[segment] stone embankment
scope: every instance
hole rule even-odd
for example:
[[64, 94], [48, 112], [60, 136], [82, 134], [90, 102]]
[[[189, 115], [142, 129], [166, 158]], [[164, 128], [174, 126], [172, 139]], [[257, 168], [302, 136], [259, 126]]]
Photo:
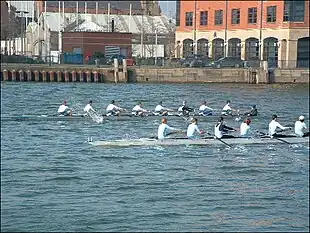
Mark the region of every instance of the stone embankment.
[[44, 65], [14, 64], [1, 64], [1, 81], [14, 81], [53, 82], [79, 82], [116, 83], [248, 83], [257, 84], [280, 83], [309, 83], [309, 69], [281, 69], [267, 70], [263, 68], [251, 69], [253, 68], [226, 68], [220, 69], [198, 68], [174, 68], [150, 67], [131, 67], [128, 69], [125, 67], [112, 67], [114, 66], [100, 68], [93, 66], [61, 65], [50, 66]]

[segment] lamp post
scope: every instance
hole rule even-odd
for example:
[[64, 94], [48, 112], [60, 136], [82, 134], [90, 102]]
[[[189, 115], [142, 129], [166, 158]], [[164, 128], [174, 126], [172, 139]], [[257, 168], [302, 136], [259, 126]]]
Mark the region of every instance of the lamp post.
[[[20, 33], [21, 45], [21, 55], [25, 54], [24, 53], [24, 35], [23, 31], [24, 29], [23, 24], [24, 26], [24, 20], [23, 20], [25, 15], [29, 13], [28, 11], [16, 11], [17, 14], [20, 14], [21, 24], [21, 28], [19, 29], [21, 29]], [[27, 25], [27, 23], [25, 20], [25, 24], [26, 25]], [[25, 26], [25, 30], [26, 28], [26, 26]]]

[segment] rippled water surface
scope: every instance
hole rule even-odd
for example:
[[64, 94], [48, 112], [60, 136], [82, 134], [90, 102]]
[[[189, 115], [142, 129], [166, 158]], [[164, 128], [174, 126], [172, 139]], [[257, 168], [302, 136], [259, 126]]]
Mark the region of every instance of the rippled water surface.
[[[309, 145], [290, 145], [284, 144], [256, 146], [252, 145], [228, 148], [223, 145], [213, 147], [201, 146], [146, 147], [122, 148], [97, 148], [86, 144], [87, 137], [92, 136], [94, 140], [148, 137], [156, 133], [159, 120], [135, 119], [124, 121], [109, 121], [99, 124], [89, 119], [67, 121], [51, 121], [37, 120], [19, 121], [1, 120], [1, 231], [309, 231]], [[241, 85], [221, 84], [188, 85], [86, 84], [69, 84], [1, 83], [1, 116], [29, 114], [54, 114], [63, 100], [68, 99], [70, 104], [79, 110], [92, 98], [95, 107], [100, 113], [113, 98], [129, 110], [138, 101], [143, 101], [145, 108], [153, 109], [160, 99], [169, 107], [178, 107], [185, 98], [190, 106], [198, 107], [202, 100], [206, 99], [217, 112], [222, 108], [226, 100], [230, 99], [234, 107], [245, 110], [256, 103], [261, 115], [252, 121], [252, 127], [265, 132], [272, 114], [278, 114], [280, 122], [284, 125], [292, 125], [297, 117], [302, 114], [309, 118], [309, 86], [300, 85]], [[170, 125], [186, 129], [187, 124], [183, 119], [169, 120]], [[199, 122], [200, 128], [211, 131], [214, 123], [210, 120], [203, 120]], [[227, 122], [234, 127], [238, 127], [240, 123], [233, 120]]]

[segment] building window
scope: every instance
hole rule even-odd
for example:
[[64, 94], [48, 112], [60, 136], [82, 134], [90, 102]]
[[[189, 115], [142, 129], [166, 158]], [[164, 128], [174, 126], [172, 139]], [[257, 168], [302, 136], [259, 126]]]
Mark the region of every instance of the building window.
[[305, 10], [305, 0], [295, 1], [291, 1], [285, 0], [284, 7], [284, 14], [283, 21], [302, 22], [304, 22]]
[[231, 18], [232, 18], [231, 24], [240, 24], [240, 9], [232, 9], [232, 14]]
[[193, 26], [193, 12], [187, 12], [185, 13], [186, 15], [186, 26]]
[[176, 26], [180, 26], [180, 0], [176, 0]]
[[215, 10], [215, 25], [222, 25], [223, 23], [223, 10]]
[[251, 8], [248, 8], [248, 23], [251, 24], [256, 24], [257, 22], [257, 8], [255, 7]]
[[206, 11], [201, 11], [200, 14], [200, 25], [207, 25], [208, 23], [208, 12]]
[[276, 22], [276, 13], [277, 7], [275, 6], [270, 6], [268, 7], [267, 8], [267, 22]]
[[289, 2], [287, 2], [284, 4], [284, 8], [283, 21], [285, 22], [289, 21]]

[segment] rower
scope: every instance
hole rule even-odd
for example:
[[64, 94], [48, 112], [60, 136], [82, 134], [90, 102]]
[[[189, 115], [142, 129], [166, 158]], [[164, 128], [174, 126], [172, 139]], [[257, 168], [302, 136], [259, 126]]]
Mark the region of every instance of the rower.
[[169, 109], [162, 106], [163, 104], [161, 100], [158, 105], [155, 107], [154, 114], [156, 115], [167, 116], [169, 111], [174, 111], [171, 109]]
[[132, 115], [137, 116], [146, 116], [146, 112], [147, 113], [151, 112], [147, 110], [142, 108], [143, 104], [141, 102], [137, 104], [132, 110]]
[[229, 127], [224, 124], [224, 120], [223, 117], [219, 117], [218, 122], [215, 126], [214, 131], [215, 136], [218, 138], [235, 138], [233, 137], [235, 136], [231, 135], [226, 134], [230, 131], [237, 131], [233, 128]]
[[115, 101], [113, 99], [110, 104], [107, 106], [106, 111], [106, 116], [119, 116], [121, 111], [122, 111], [126, 110], [115, 105]]
[[90, 110], [94, 112], [96, 111], [92, 108], [92, 100], [90, 100], [88, 104], [85, 106], [84, 111], [84, 112], [89, 113]]
[[67, 104], [67, 103], [66, 99], [62, 105], [61, 104], [58, 110], [58, 112], [60, 115], [67, 116], [72, 115], [72, 110], [70, 109], [69, 108]]
[[206, 103], [207, 105], [206, 101], [203, 101], [203, 102], [199, 109], [199, 115], [202, 116], [209, 116], [213, 115], [213, 109], [207, 106]]
[[232, 111], [236, 111], [239, 112], [239, 111], [232, 108], [231, 108], [230, 104], [230, 100], [227, 100], [227, 103], [222, 110], [222, 113], [221, 114], [225, 116], [232, 115]]
[[280, 137], [285, 135], [278, 134], [276, 133], [276, 129], [279, 128], [283, 130], [290, 129], [290, 127], [285, 127], [280, 124], [277, 120], [277, 115], [273, 115], [272, 117], [272, 121], [269, 124], [269, 128], [268, 135], [271, 137]]
[[249, 136], [250, 128], [251, 119], [250, 118], [246, 118], [248, 119], [245, 119], [243, 123], [241, 123], [240, 128], [240, 135], [241, 137], [245, 137]]
[[305, 119], [305, 117], [301, 115], [297, 121], [295, 123], [295, 134], [300, 137], [309, 137], [309, 131], [305, 133], [304, 132], [303, 130], [308, 128], [307, 127], [304, 121]]
[[258, 112], [257, 107], [256, 109], [256, 105], [254, 105], [250, 108], [252, 109], [247, 113], [244, 115], [251, 116], [257, 116]]
[[167, 136], [168, 132], [166, 131], [177, 131], [182, 132], [181, 130], [171, 127], [167, 125], [167, 118], [163, 118], [161, 123], [158, 128], [158, 138], [159, 140], [163, 140], [163, 139], [167, 138]]
[[203, 135], [205, 132], [203, 130], [199, 130], [197, 123], [199, 121], [195, 118], [194, 117], [191, 121], [192, 123], [188, 126], [187, 131], [187, 136], [189, 139], [193, 139], [198, 138], [193, 134], [196, 132], [197, 132], [201, 135]]
[[178, 112], [183, 112], [178, 115], [182, 115], [187, 116], [189, 115], [189, 112], [193, 112], [194, 110], [194, 109], [187, 106], [187, 102], [185, 101], [184, 100], [181, 107], [179, 107]]

